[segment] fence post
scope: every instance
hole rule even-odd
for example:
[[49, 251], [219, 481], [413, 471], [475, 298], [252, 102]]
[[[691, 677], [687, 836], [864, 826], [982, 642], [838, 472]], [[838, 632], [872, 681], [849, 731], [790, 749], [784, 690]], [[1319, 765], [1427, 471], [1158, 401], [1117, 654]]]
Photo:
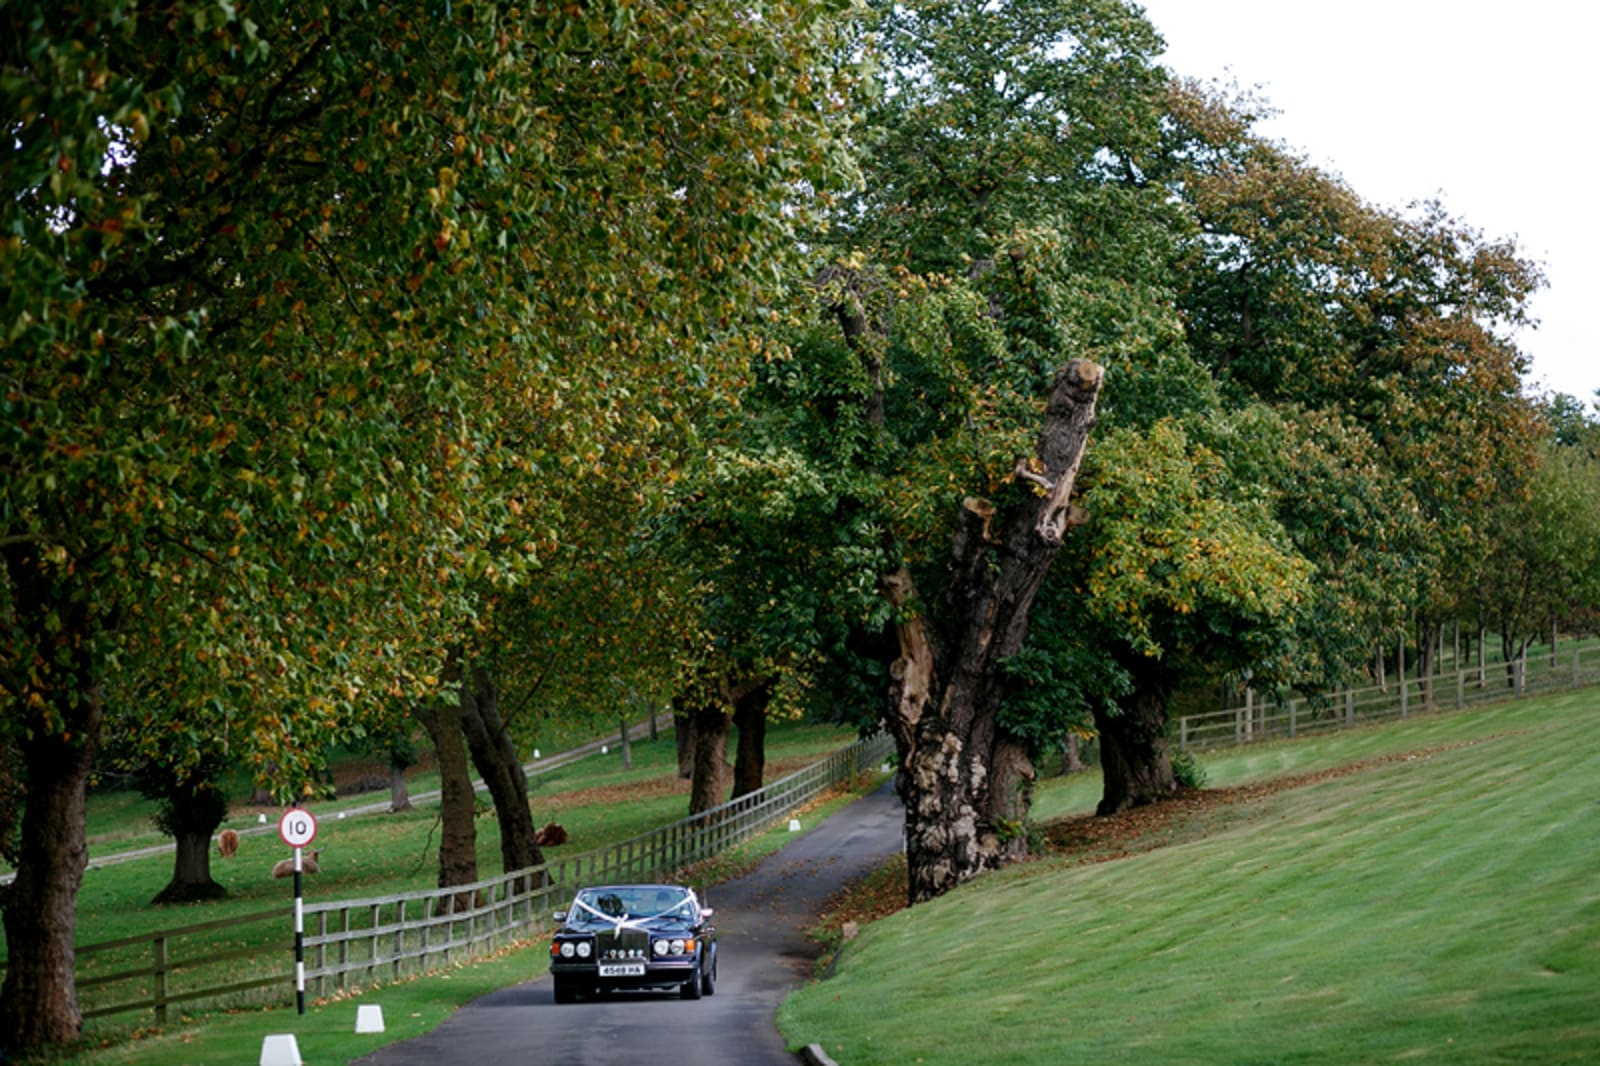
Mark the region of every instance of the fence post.
[[[403, 956], [406, 925], [407, 899], [396, 900], [393, 972], [394, 979], [399, 980], [403, 975]], [[449, 962], [449, 942], [454, 937], [454, 924], [447, 924], [445, 928], [446, 941], [445, 964]], [[454, 896], [447, 896], [448, 903], [443, 904], [453, 913]], [[423, 913], [427, 913], [427, 902], [423, 901]], [[426, 959], [422, 958], [422, 965], [426, 968]]]
[[1345, 693], [1345, 723], [1348, 728], [1354, 726], [1354, 688], [1348, 688]]
[[165, 935], [159, 934], [152, 939], [153, 962], [154, 1008], [156, 1024], [164, 1026], [168, 1020], [168, 1002], [169, 988], [167, 942]]
[[325, 974], [326, 970], [327, 942], [327, 911], [322, 911], [317, 914], [318, 922], [318, 938], [316, 966], [318, 971], [315, 995], [320, 998], [326, 995], [327, 991]]
[[340, 907], [340, 930], [341, 934], [339, 946], [339, 971], [337, 987], [340, 992], [346, 991], [348, 987], [349, 935], [351, 928], [351, 911], [349, 907]]
[[1405, 631], [1402, 630], [1399, 639], [1397, 655], [1398, 659], [1397, 677], [1400, 691], [1400, 718], [1406, 719], [1408, 711], [1408, 697], [1406, 673], [1405, 640]]
[[370, 933], [367, 951], [367, 974], [369, 982], [377, 977], [377, 966], [380, 955], [380, 945], [378, 931], [381, 924], [381, 903], [376, 903], [369, 906], [368, 921], [368, 929]]
[[1297, 725], [1295, 701], [1291, 698], [1288, 702], [1289, 722], [1289, 739], [1295, 739], [1297, 732]]

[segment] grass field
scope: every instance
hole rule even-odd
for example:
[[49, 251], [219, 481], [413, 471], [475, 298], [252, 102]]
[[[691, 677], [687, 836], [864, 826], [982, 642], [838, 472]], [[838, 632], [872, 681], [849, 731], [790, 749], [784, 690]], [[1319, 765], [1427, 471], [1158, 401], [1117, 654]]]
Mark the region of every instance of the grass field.
[[[257, 1061], [265, 1033], [298, 1032], [306, 1061], [343, 1062], [382, 1044], [426, 1031], [471, 997], [542, 974], [547, 963], [543, 942], [434, 977], [388, 986], [381, 993], [388, 1031], [383, 1036], [352, 1036], [357, 1003], [374, 1000], [350, 998], [312, 1005], [303, 1019], [289, 1009], [221, 1011], [190, 1015], [158, 1034], [131, 1015], [117, 1015], [87, 1024], [85, 1045], [38, 1060], [74, 1064], [219, 1064]], [[681, 818], [687, 813], [688, 783], [677, 779], [674, 741], [668, 730], [655, 742], [634, 742], [632, 769], [625, 769], [615, 747], [531, 780], [530, 801], [537, 821], [558, 820], [572, 834], [568, 845], [546, 850], [550, 857], [594, 849]], [[90, 868], [80, 891], [77, 935], [81, 945], [187, 926], [290, 905], [290, 881], [270, 878], [271, 864], [289, 853], [274, 833], [244, 838], [236, 859], [212, 861], [213, 875], [231, 890], [226, 901], [158, 908], [148, 902], [171, 876], [171, 854]], [[307, 902], [377, 896], [432, 886], [437, 878], [437, 805], [424, 805], [409, 813], [338, 818], [338, 811], [374, 801], [363, 797], [317, 805], [322, 873], [305, 878]], [[150, 806], [135, 794], [112, 792], [91, 798], [92, 856], [148, 843]], [[854, 730], [773, 722], [767, 736], [769, 782], [856, 740]], [[477, 819], [480, 868], [486, 876], [499, 870], [498, 831], [493, 816]], [[289, 939], [290, 927], [246, 926], [246, 936], [268, 937], [260, 950], [277, 951]], [[80, 979], [97, 964], [121, 969], [131, 963], [114, 952], [81, 959]], [[775, 848], [788, 834], [776, 832], [748, 843], [741, 853], [750, 857]], [[712, 881], [740, 857], [736, 854], [695, 874]], [[246, 947], [236, 929], [215, 934], [230, 947]], [[254, 813], [242, 809], [232, 821], [242, 828], [255, 822]], [[319, 1052], [313, 1061], [307, 1041]], [[80, 994], [92, 1002], [94, 989]]]
[[[265, 909], [289, 902], [289, 882], [269, 876], [274, 862], [291, 854], [274, 832], [244, 837], [235, 859], [212, 858], [212, 875], [230, 890], [226, 901], [156, 908], [147, 903], [170, 879], [173, 859], [169, 853], [125, 863], [97, 865], [94, 860], [118, 850], [161, 840], [149, 827], [150, 805], [134, 794], [112, 793], [91, 797], [91, 865], [79, 894], [78, 943], [90, 943]], [[676, 754], [670, 730], [657, 742], [637, 742], [632, 746], [633, 768], [625, 770], [615, 747], [530, 780], [530, 802], [536, 822], [557, 821], [569, 831], [569, 843], [548, 850], [550, 857], [591, 850], [686, 816], [689, 784], [676, 778]], [[320, 819], [315, 848], [321, 852], [322, 873], [305, 879], [307, 901], [374, 896], [433, 886], [437, 876], [437, 804], [422, 804], [411, 812], [338, 818], [340, 811], [387, 798], [386, 794], [311, 805]], [[775, 722], [768, 736], [769, 781], [853, 741], [853, 730]], [[488, 813], [476, 820], [480, 869], [486, 876], [499, 870], [499, 835], [496, 820]], [[228, 823], [244, 829], [256, 824], [255, 810], [242, 807]], [[277, 810], [267, 814], [275, 824]]]
[[[291, 1007], [215, 1012], [188, 1018], [161, 1031], [123, 1026], [99, 1026], [82, 1046], [30, 1060], [55, 1066], [234, 1066], [258, 1062], [266, 1035], [294, 1033], [303, 1060], [317, 1066], [346, 1063], [381, 1047], [429, 1032], [462, 1006], [483, 995], [540, 977], [548, 968], [548, 941], [542, 936], [480, 961], [426, 977], [377, 987], [359, 995], [309, 1003], [305, 1016], [298, 1016]], [[691, 874], [696, 883], [714, 884], [795, 838], [780, 821], [766, 834], [747, 842], [725, 858], [711, 861]], [[355, 1022], [360, 1005], [379, 1005], [386, 1029], [380, 1034], [355, 1034]], [[802, 817], [808, 829], [855, 797], [840, 792], [822, 800]]]
[[1092, 774], [1052, 783], [1038, 803], [1058, 846], [1045, 858], [989, 876], [946, 897], [873, 923], [841, 955], [834, 975], [789, 998], [779, 1024], [792, 1046], [818, 1042], [842, 1064], [1039, 1063], [1339, 1064], [1420, 1061], [1455, 1063], [1600, 1062], [1600, 699], [1592, 690], [1308, 740], [1220, 752], [1204, 759], [1211, 788], [1203, 802], [1176, 804], [1158, 815], [1137, 811], [1114, 831], [1084, 816], [1099, 792]]

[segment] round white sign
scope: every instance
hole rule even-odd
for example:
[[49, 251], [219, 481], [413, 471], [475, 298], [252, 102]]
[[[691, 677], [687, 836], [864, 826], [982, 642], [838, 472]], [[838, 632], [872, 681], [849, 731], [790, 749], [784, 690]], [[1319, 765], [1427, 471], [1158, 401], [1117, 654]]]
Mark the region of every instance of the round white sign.
[[310, 844], [315, 838], [317, 831], [317, 823], [315, 817], [307, 810], [299, 808], [291, 808], [284, 811], [279, 822], [279, 835], [287, 845], [293, 848], [301, 848]]

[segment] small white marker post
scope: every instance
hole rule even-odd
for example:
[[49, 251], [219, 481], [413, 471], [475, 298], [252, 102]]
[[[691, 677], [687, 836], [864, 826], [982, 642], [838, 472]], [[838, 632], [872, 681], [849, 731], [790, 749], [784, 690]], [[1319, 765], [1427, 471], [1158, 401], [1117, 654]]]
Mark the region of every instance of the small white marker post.
[[279, 822], [280, 838], [293, 849], [294, 859], [293, 891], [294, 897], [294, 938], [297, 1014], [305, 1014], [304, 992], [305, 982], [303, 936], [303, 876], [302, 849], [316, 838], [317, 822], [311, 812], [297, 807], [291, 807], [283, 812]]

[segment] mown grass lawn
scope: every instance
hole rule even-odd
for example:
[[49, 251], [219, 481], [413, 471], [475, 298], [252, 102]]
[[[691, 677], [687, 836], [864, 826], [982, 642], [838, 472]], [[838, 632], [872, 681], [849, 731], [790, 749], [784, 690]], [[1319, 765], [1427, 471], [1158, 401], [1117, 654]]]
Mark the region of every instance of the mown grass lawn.
[[780, 1010], [780, 1026], [793, 1047], [818, 1042], [841, 1064], [1034, 1063], [1344, 1064], [1407, 1061], [1482, 1063], [1600, 1061], [1600, 697], [1582, 692], [1309, 740], [1218, 753], [1204, 760], [1213, 795], [1154, 816], [1135, 813], [1119, 833], [1084, 817], [1099, 788], [1094, 779], [1070, 779], [1043, 793], [1040, 810], [1066, 818], [1050, 828], [1059, 845], [1049, 857], [984, 878], [942, 899], [875, 922], [844, 950], [833, 976], [793, 995]]
[[[79, 895], [77, 939], [85, 944], [263, 910], [290, 903], [290, 881], [270, 877], [273, 863], [292, 854], [273, 831], [243, 837], [234, 859], [211, 858], [212, 876], [230, 890], [226, 901], [158, 908], [148, 903], [170, 878], [173, 860], [171, 852], [124, 863], [96, 865], [95, 858], [121, 850], [116, 840], [133, 840], [149, 829], [147, 805], [122, 793], [108, 793], [91, 798], [91, 819], [104, 836], [91, 850], [91, 863]], [[569, 831], [569, 843], [547, 850], [550, 859], [587, 851], [642, 833], [687, 815], [688, 782], [676, 778], [676, 754], [670, 730], [657, 741], [632, 744], [633, 768], [625, 769], [615, 748], [530, 779], [530, 805], [537, 823], [557, 821]], [[373, 896], [431, 887], [437, 881], [437, 804], [422, 804], [410, 812], [339, 817], [339, 811], [374, 802], [373, 795], [311, 805], [320, 822], [313, 848], [321, 852], [321, 873], [304, 879], [307, 902]], [[854, 741], [854, 731], [794, 723], [773, 723], [768, 738], [769, 781]], [[480, 869], [485, 877], [499, 872], [499, 831], [485, 798], [482, 817], [476, 820]], [[254, 822], [254, 815], [234, 817], [233, 823], [245, 828]]]
[[[541, 937], [455, 969], [373, 988], [358, 994], [310, 1002], [303, 1017], [288, 1006], [234, 1011], [216, 1011], [184, 1019], [161, 1030], [128, 1026], [102, 1027], [81, 1046], [42, 1056], [36, 1062], [62, 1066], [225, 1066], [258, 1062], [268, 1034], [293, 1034], [303, 1060], [313, 1064], [343, 1064], [389, 1044], [428, 1033], [460, 1007], [488, 993], [536, 979], [548, 970], [548, 940]], [[690, 872], [689, 878], [699, 885], [738, 876], [750, 865], [795, 838], [781, 819], [767, 832]], [[855, 793], [838, 792], [822, 798], [801, 817], [810, 829], [856, 797], [882, 783], [880, 778], [864, 778]], [[362, 1005], [378, 1005], [385, 1025], [382, 1033], [355, 1034], [357, 1012]]]
[[[389, 1042], [425, 1032], [473, 997], [541, 975], [547, 968], [543, 938], [483, 962], [383, 988], [385, 1034], [353, 1036], [356, 1004], [374, 999], [340, 998], [310, 1005], [304, 1019], [285, 1008], [206, 1012], [183, 1017], [157, 1033], [136, 1015], [116, 1015], [87, 1023], [84, 1045], [47, 1054], [39, 1062], [165, 1066], [257, 1062], [267, 1033], [296, 1032], [306, 1061], [341, 1062]], [[290, 853], [274, 832], [244, 837], [235, 859], [212, 859], [213, 875], [231, 891], [226, 900], [173, 907], [150, 907], [149, 901], [171, 876], [171, 853], [90, 868], [79, 895], [77, 938], [80, 945], [189, 926], [281, 907], [288, 921], [292, 883], [270, 877], [271, 864]], [[681, 818], [687, 813], [688, 783], [677, 778], [674, 741], [669, 729], [655, 742], [634, 742], [631, 768], [625, 768], [615, 746], [530, 781], [530, 802], [536, 821], [557, 820], [572, 834], [568, 844], [546, 850], [551, 859], [604, 846]], [[373, 897], [433, 886], [437, 880], [437, 806], [425, 804], [408, 813], [338, 817], [338, 811], [373, 799], [359, 796], [355, 801], [317, 805], [322, 872], [305, 878], [307, 902]], [[855, 741], [854, 730], [794, 723], [772, 723], [767, 740], [769, 782]], [[117, 851], [116, 841], [137, 841], [147, 834], [148, 805], [123, 792], [94, 796], [90, 816], [103, 841], [91, 854]], [[266, 923], [204, 935], [208, 949], [244, 947], [262, 937], [273, 966], [287, 970], [292, 926]], [[491, 813], [477, 819], [479, 868], [486, 877], [500, 871], [498, 827]], [[148, 948], [136, 945], [126, 952], [83, 957], [79, 978], [99, 966], [121, 969], [148, 959]], [[747, 843], [743, 853], [757, 855], [778, 845], [786, 835], [776, 831]], [[710, 881], [740, 859], [737, 854], [694, 874]], [[201, 951], [198, 937], [185, 950]]]

